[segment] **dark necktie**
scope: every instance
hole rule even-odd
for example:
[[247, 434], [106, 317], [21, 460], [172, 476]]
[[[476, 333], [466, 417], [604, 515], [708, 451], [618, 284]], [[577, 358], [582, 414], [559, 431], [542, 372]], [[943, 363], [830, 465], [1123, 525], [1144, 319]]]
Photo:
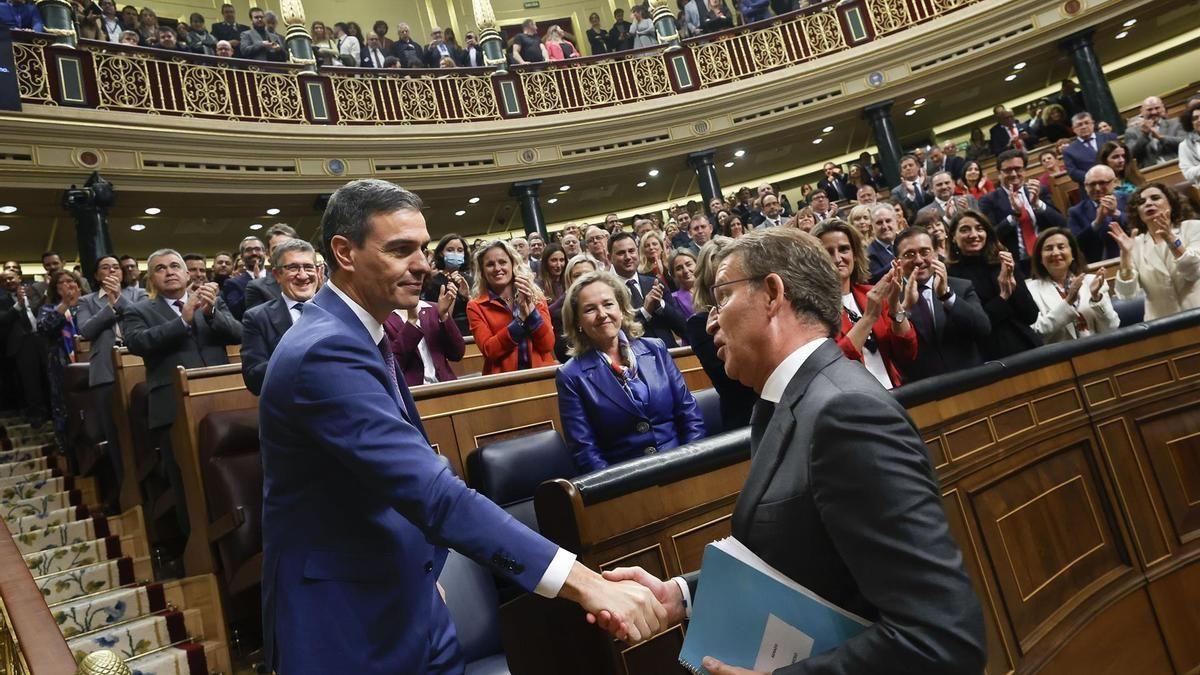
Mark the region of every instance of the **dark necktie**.
[[924, 295], [926, 287], [922, 286], [919, 290], [919, 297], [912, 310], [912, 320], [919, 333], [929, 338], [934, 337], [934, 321], [930, 307]]
[[[171, 303], [177, 310], [180, 314], [180, 318], [182, 319], [182, 309], [184, 305], [181, 299], [176, 299]], [[185, 321], [185, 324], [190, 335], [191, 331], [192, 333], [193, 328], [191, 323]]]
[[630, 291], [631, 297], [631, 303], [634, 308], [640, 308], [644, 302], [637, 279], [626, 279], [626, 284]]
[[[408, 408], [407, 388], [401, 389], [398, 379], [396, 368], [396, 361], [391, 349], [391, 342], [386, 332], [378, 345], [380, 352], [390, 379], [401, 399], [400, 412], [407, 422], [414, 424], [413, 419], [419, 419], [416, 415], [414, 410]], [[424, 433], [418, 421], [415, 425]]]
[[774, 412], [775, 404], [769, 401], [760, 398], [756, 403], [752, 411], [751, 420], [751, 446], [752, 452], [756, 450], [769, 423]]

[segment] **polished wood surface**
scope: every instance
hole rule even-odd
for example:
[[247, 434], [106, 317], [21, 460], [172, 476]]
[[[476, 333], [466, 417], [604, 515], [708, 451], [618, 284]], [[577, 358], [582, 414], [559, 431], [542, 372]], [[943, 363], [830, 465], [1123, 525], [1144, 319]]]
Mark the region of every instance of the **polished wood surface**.
[[[19, 649], [19, 653], [7, 653], [4, 658], [23, 658], [29, 672], [35, 675], [74, 675], [76, 668], [75, 660], [30, 571], [5, 522], [0, 518], [0, 606], [4, 614], [0, 624], [9, 635], [0, 638], [4, 645]], [[18, 667], [7, 672], [24, 672]]]

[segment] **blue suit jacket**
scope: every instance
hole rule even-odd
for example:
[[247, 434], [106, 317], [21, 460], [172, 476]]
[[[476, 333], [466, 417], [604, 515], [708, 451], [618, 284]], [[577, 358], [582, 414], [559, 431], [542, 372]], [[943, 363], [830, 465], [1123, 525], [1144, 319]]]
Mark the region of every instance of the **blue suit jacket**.
[[253, 307], [245, 312], [242, 319], [242, 337], [241, 360], [243, 376], [247, 389], [256, 395], [260, 395], [270, 358], [283, 335], [293, 325], [288, 305], [283, 299], [279, 298], [258, 306]]
[[311, 301], [294, 328], [284, 334], [268, 366], [259, 406], [264, 485], [263, 627], [265, 659], [281, 675], [301, 673], [439, 673], [437, 648], [453, 630], [448, 613], [434, 585], [449, 545], [525, 589], [535, 589], [558, 549], [457, 479], [402, 410], [412, 403], [405, 385], [393, 386], [376, 344], [350, 308], [328, 287]]
[[237, 320], [241, 321], [245, 311], [245, 299], [247, 288], [252, 279], [248, 273], [244, 271], [226, 280], [221, 289], [222, 295], [229, 310]]
[[1095, 132], [1096, 150], [1094, 151], [1076, 138], [1063, 148], [1064, 165], [1071, 178], [1082, 188], [1085, 181], [1086, 172], [1096, 163], [1099, 149], [1108, 141], [1116, 140], [1117, 136], [1113, 133]]
[[574, 357], [559, 369], [556, 380], [563, 434], [581, 472], [590, 472], [627, 460], [675, 447], [704, 437], [706, 432], [695, 401], [662, 341], [650, 338], [633, 339], [630, 346], [636, 360], [640, 378], [649, 388], [649, 402], [642, 406], [636, 406], [625, 392], [602, 355], [594, 349]]
[[22, 5], [13, 5], [5, 1], [0, 0], [0, 26], [7, 26], [11, 28], [27, 29], [39, 32], [44, 32], [43, 21], [37, 8], [32, 1]]
[[880, 278], [885, 275], [890, 268], [894, 259], [894, 254], [876, 239], [873, 238], [868, 246], [869, 270], [870, 280], [872, 284], [877, 283]]
[[1099, 229], [1093, 227], [1097, 211], [1095, 202], [1085, 196], [1080, 202], [1069, 209], [1068, 222], [1070, 229], [1077, 239], [1086, 259], [1090, 263], [1119, 256], [1119, 248], [1109, 233], [1108, 223], [1114, 221], [1119, 222], [1123, 229], [1127, 227], [1127, 220], [1126, 216], [1128, 195], [1116, 195], [1119, 213], [1117, 217], [1109, 216]]

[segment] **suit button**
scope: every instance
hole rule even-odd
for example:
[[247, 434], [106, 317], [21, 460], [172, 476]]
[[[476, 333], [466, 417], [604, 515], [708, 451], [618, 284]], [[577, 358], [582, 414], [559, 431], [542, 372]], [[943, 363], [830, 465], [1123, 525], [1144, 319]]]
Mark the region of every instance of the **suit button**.
[[636, 426], [636, 431], [643, 434], [649, 431], [651, 425], [646, 421], [640, 421]]
[[434, 568], [432, 561], [427, 561], [424, 566], [424, 570], [427, 574], [432, 572]]
[[651, 455], [656, 453], [657, 452], [657, 448], [653, 446], [652, 446], [645, 448], [644, 453], [646, 455]]

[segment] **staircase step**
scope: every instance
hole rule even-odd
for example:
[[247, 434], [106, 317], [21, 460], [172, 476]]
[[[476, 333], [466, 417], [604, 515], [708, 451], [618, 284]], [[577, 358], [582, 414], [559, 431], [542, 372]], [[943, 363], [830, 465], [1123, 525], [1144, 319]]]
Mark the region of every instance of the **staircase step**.
[[124, 659], [130, 659], [189, 639], [184, 613], [179, 611], [170, 611], [138, 618], [73, 637], [68, 640], [68, 646], [78, 661], [88, 654], [103, 649], [109, 649]]
[[127, 587], [53, 605], [49, 608], [64, 635], [68, 638], [104, 627], [166, 610], [168, 607], [162, 584], [149, 584], [142, 586]]
[[131, 670], [139, 675], [207, 675], [209, 668], [208, 664], [214, 662], [212, 655], [219, 646], [212, 642], [186, 642], [125, 661]]
[[46, 468], [36, 471], [0, 477], [0, 494], [3, 494], [3, 489], [10, 487], [14, 488], [31, 483], [46, 482], [55, 477], [54, 470]]
[[[78, 506], [67, 506], [61, 509], [57, 509], [44, 513], [36, 513], [5, 521], [12, 534], [16, 535], [37, 532], [77, 521], [89, 519], [89, 511], [86, 507]], [[65, 541], [60, 545], [71, 542]], [[26, 550], [22, 553], [33, 552]]]
[[0, 508], [33, 498], [56, 494], [71, 489], [68, 485], [69, 480], [61, 476], [56, 476], [41, 480], [0, 487]]
[[120, 537], [111, 536], [72, 544], [24, 555], [24, 560], [34, 576], [42, 576], [122, 557]]
[[47, 604], [52, 604], [130, 585], [136, 581], [134, 559], [127, 557], [115, 559], [35, 578], [35, 582], [42, 591]]
[[15, 447], [10, 450], [0, 451], [0, 463], [8, 463], [24, 461], [45, 456], [45, 446], [35, 445]]
[[25, 517], [37, 515], [48, 516], [50, 512], [81, 504], [79, 493], [74, 491], [61, 491], [57, 493], [20, 500], [10, 503], [0, 503], [0, 514], [7, 523]]
[[34, 456], [23, 460], [0, 463], [0, 477], [5, 478], [20, 475], [25, 475], [50, 468], [46, 456]]

